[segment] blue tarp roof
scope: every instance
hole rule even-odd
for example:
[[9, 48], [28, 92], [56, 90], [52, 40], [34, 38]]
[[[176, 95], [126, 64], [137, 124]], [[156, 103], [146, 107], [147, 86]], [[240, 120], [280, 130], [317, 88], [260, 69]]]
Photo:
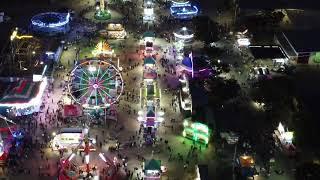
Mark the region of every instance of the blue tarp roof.
[[144, 64], [155, 64], [155, 59], [152, 57], [146, 57], [144, 60]]
[[143, 37], [155, 37], [155, 32], [149, 31], [147, 31], [143, 33]]

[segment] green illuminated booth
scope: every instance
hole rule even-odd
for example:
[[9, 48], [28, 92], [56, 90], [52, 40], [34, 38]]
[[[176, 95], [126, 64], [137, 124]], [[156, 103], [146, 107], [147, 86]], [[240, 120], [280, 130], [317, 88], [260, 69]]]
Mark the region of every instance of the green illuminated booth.
[[184, 129], [182, 133], [184, 137], [191, 139], [197, 142], [203, 143], [204, 144], [208, 144], [211, 132], [211, 131], [207, 125], [196, 121], [194, 122], [191, 121], [191, 118], [188, 118], [184, 120], [183, 125]]

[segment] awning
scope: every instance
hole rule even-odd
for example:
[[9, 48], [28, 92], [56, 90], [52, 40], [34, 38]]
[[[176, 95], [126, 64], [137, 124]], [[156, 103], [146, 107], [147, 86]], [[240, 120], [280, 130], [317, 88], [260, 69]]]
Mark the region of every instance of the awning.
[[155, 59], [152, 57], [148, 57], [144, 59], [144, 65], [147, 64], [155, 64]]
[[161, 161], [159, 160], [152, 159], [150, 160], [146, 160], [145, 163], [144, 170], [159, 170], [160, 172], [161, 168]]
[[144, 33], [143, 34], [144, 39], [146, 37], [151, 37], [155, 38], [155, 33], [151, 31], [147, 31]]

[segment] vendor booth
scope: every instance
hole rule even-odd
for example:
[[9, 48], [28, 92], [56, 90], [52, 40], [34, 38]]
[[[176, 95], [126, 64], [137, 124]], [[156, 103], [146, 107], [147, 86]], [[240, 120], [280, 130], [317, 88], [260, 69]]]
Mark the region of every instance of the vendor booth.
[[144, 179], [147, 180], [160, 180], [161, 178], [161, 162], [160, 160], [150, 159], [151, 160], [146, 160], [143, 164]]
[[127, 35], [127, 34], [122, 24], [117, 24], [111, 23], [109, 24], [108, 24], [106, 29], [107, 31], [107, 37], [110, 39], [124, 39]]

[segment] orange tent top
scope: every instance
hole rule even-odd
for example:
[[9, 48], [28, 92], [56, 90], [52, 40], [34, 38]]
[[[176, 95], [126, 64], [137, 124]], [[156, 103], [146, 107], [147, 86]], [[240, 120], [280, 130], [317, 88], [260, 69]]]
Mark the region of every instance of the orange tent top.
[[243, 167], [250, 167], [254, 165], [254, 161], [252, 157], [250, 156], [240, 156], [239, 161], [240, 159], [240, 165]]

